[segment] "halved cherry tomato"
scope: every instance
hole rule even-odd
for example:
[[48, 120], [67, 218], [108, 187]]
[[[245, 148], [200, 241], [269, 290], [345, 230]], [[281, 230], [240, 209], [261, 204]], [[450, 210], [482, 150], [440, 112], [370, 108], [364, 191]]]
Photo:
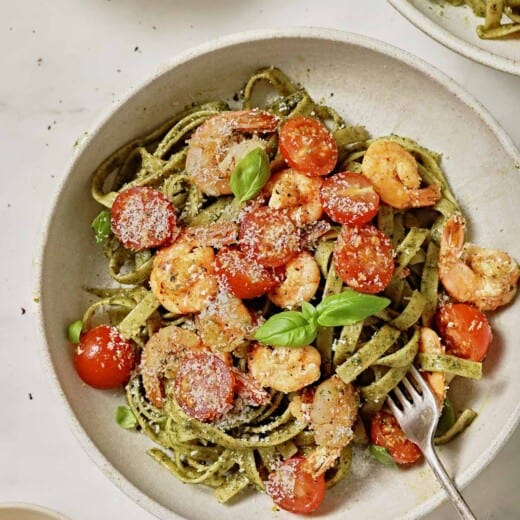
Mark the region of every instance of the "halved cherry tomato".
[[306, 472], [303, 466], [306, 460], [303, 456], [295, 456], [285, 461], [273, 472], [269, 475], [266, 487], [267, 492], [278, 506], [290, 512], [301, 514], [310, 513], [316, 510], [322, 502], [325, 495], [326, 487], [324, 475], [314, 478], [310, 473]]
[[280, 131], [279, 144], [281, 153], [288, 165], [303, 173], [322, 176], [331, 172], [335, 167], [338, 157], [338, 150], [336, 141], [328, 129], [320, 122], [312, 117], [302, 116], [295, 116], [286, 121]]
[[235, 385], [235, 378], [231, 370], [222, 359], [212, 353], [200, 353], [188, 357], [182, 362], [175, 377], [174, 390], [175, 396], [178, 403], [187, 415], [201, 421], [208, 422], [221, 417], [231, 408], [233, 399], [233, 392]]
[[344, 227], [337, 240], [333, 256], [335, 268], [341, 278], [347, 285], [360, 292], [373, 294], [382, 291], [391, 281], [394, 271], [393, 251], [390, 239], [381, 231], [373, 226], [368, 225], [363, 227]]
[[397, 464], [406, 464], [415, 462], [421, 457], [422, 453], [418, 446], [408, 439], [406, 437], [395, 417], [391, 414], [381, 409], [377, 414], [372, 417], [370, 433], [371, 440], [373, 444], [386, 448], [388, 452]]
[[485, 315], [478, 309], [471, 305], [463, 303], [448, 303], [440, 308], [436, 316], [436, 322], [439, 332], [445, 343], [447, 353], [453, 355], [463, 358], [475, 361], [482, 361], [487, 354], [492, 338], [492, 333], [491, 328]]
[[157, 190], [149, 187], [132, 187], [121, 192], [115, 199], [111, 209], [111, 227], [115, 235], [124, 247], [137, 251], [160, 246], [170, 242], [176, 229], [176, 220], [175, 209], [167, 197]]
[[282, 266], [298, 253], [300, 249], [300, 237], [297, 229], [287, 214], [282, 211], [262, 206], [246, 214], [242, 220], [239, 233], [241, 250], [250, 258], [265, 266], [272, 267]]
[[331, 219], [338, 223], [354, 225], [358, 226], [367, 223], [374, 218], [378, 211], [379, 207], [379, 196], [368, 178], [358, 173], [348, 172], [342, 172], [333, 175], [325, 179], [320, 190], [320, 199], [324, 209]]
[[77, 347], [74, 359], [74, 363], [77, 373], [84, 382], [93, 387], [100, 389], [116, 388], [127, 382], [135, 363], [135, 356], [131, 342], [122, 336], [116, 327], [105, 325], [100, 325], [91, 329], [81, 336], [79, 345]]
[[239, 298], [244, 299], [254, 298], [263, 295], [277, 287], [282, 281], [273, 268], [265, 267], [247, 258], [244, 252], [236, 248], [221, 248], [217, 254], [215, 259], [216, 273], [221, 283], [234, 295]]

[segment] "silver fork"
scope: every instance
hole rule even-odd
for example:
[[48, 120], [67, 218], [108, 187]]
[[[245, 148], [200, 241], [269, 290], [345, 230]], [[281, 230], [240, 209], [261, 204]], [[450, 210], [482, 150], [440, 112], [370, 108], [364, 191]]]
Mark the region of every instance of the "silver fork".
[[394, 390], [395, 400], [389, 395], [387, 399], [387, 404], [402, 428], [406, 436], [420, 447], [425, 458], [439, 481], [456, 507], [461, 518], [468, 520], [476, 520], [474, 515], [442, 465], [433, 447], [433, 438], [440, 415], [435, 398], [430, 388], [416, 368], [412, 366], [408, 374], [401, 382], [406, 390], [407, 396], [398, 386]]

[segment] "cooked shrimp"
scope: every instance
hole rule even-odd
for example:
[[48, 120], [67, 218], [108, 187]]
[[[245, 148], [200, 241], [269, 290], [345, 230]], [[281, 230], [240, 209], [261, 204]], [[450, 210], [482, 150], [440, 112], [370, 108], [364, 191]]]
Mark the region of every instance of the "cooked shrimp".
[[415, 158], [404, 148], [396, 142], [384, 140], [377, 140], [370, 145], [364, 156], [362, 164], [362, 173], [371, 180], [382, 201], [391, 206], [398, 209], [403, 209], [415, 207], [432, 206], [438, 201], [441, 195], [440, 185], [434, 184], [420, 189], [421, 179]]
[[263, 387], [269, 387], [285, 393], [296, 391], [316, 381], [320, 376], [321, 357], [319, 351], [311, 345], [297, 348], [281, 347], [273, 347], [257, 344], [250, 352], [248, 358], [248, 367], [251, 374]]
[[292, 415], [299, 421], [303, 423], [310, 423], [310, 411], [314, 397], [315, 389], [314, 387], [306, 387], [300, 392], [294, 395], [291, 400], [289, 404], [289, 408]]
[[268, 206], [275, 209], [286, 209], [290, 218], [296, 225], [300, 227], [311, 222], [314, 222], [320, 219], [323, 213], [323, 209], [320, 200], [320, 188], [322, 184], [322, 179], [317, 176], [309, 176], [292, 169], [287, 169], [276, 173], [272, 176], [266, 185], [265, 189], [269, 196]]
[[268, 298], [276, 305], [283, 308], [290, 309], [301, 305], [302, 302], [311, 300], [315, 294], [319, 286], [320, 280], [320, 269], [314, 257], [308, 251], [303, 251], [286, 264], [286, 272], [284, 281], [271, 292], [268, 294]]
[[257, 134], [273, 133], [279, 124], [279, 118], [265, 111], [255, 110], [243, 110], [241, 111], [227, 111], [216, 115], [205, 121], [194, 133], [190, 140], [186, 160], [186, 171], [191, 177], [194, 183], [203, 193], [213, 196], [223, 195], [232, 193], [229, 183], [232, 171], [239, 160], [254, 148], [261, 147], [265, 149], [267, 142], [263, 139], [259, 138]]
[[253, 320], [250, 312], [240, 299], [223, 291], [219, 291], [214, 299], [212, 299], [204, 309], [196, 316], [195, 321], [198, 330], [204, 343], [213, 347], [221, 351], [229, 352], [243, 345], [251, 338], [253, 326]]
[[182, 360], [188, 355], [206, 349], [197, 335], [192, 331], [171, 325], [163, 328], [151, 336], [141, 352], [140, 371], [147, 398], [157, 407], [162, 408], [164, 401], [164, 392], [162, 382], [163, 378], [174, 378]]
[[510, 302], [515, 295], [520, 274], [520, 268], [516, 261], [503, 251], [485, 248], [470, 244], [464, 245], [465, 221], [463, 217], [455, 215], [446, 222], [441, 238], [438, 267], [440, 280], [448, 293], [454, 298], [461, 302], [471, 302], [483, 311], [495, 309]]
[[331, 448], [343, 448], [352, 440], [353, 434], [352, 427], [358, 415], [359, 398], [354, 385], [345, 383], [335, 374], [318, 385], [315, 392], [310, 411], [311, 426], [313, 427], [316, 444]]
[[358, 416], [359, 398], [354, 385], [345, 383], [336, 374], [317, 386], [309, 412], [310, 424], [314, 431], [314, 436], [317, 447], [307, 458], [306, 467], [315, 477], [323, 473], [332, 466], [340, 454], [342, 449], [350, 443], [354, 436], [352, 428]]
[[208, 301], [216, 295], [218, 285], [214, 265], [214, 250], [208, 246], [204, 246], [195, 238], [187, 234], [182, 234], [173, 244], [158, 251], [154, 259], [150, 280], [150, 286], [153, 293], [162, 305], [171, 312], [179, 314], [186, 314], [200, 311], [205, 307]]
[[[445, 354], [445, 348], [436, 332], [430, 328], [421, 326], [419, 340], [419, 352], [430, 354]], [[426, 371], [421, 373], [432, 390], [432, 391], [436, 398], [439, 408], [443, 408], [442, 407], [446, 393], [446, 377], [444, 372], [428, 372]]]

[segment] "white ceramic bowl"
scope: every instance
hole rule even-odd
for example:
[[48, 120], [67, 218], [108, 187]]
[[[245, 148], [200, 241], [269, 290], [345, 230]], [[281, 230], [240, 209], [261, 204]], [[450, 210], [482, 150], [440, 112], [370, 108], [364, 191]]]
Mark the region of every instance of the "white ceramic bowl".
[[514, 74], [520, 75], [520, 37], [494, 40], [484, 40], [479, 38], [476, 32], [476, 27], [482, 24], [482, 19], [475, 16], [469, 7], [457, 7], [444, 2], [428, 0], [388, 0], [391, 5], [419, 29], [450, 49], [468, 58], [496, 69]]
[[[316, 99], [324, 98], [352, 123], [365, 125], [374, 136], [395, 133], [412, 137], [424, 145], [443, 153], [443, 165], [451, 184], [471, 220], [472, 237], [485, 245], [506, 249], [520, 259], [515, 219], [520, 192], [519, 154], [507, 136], [480, 105], [452, 81], [426, 63], [389, 45], [357, 35], [320, 29], [295, 28], [290, 30], [255, 32], [228, 37], [183, 54], [154, 75], [99, 121], [72, 163], [50, 214], [41, 263], [41, 314], [48, 366], [70, 415], [74, 431], [91, 457], [114, 482], [146, 509], [162, 518], [219, 519], [260, 519], [273, 517], [271, 499], [256, 493], [247, 494], [229, 506], [218, 505], [207, 488], [181, 484], [144, 453], [150, 442], [143, 436], [122, 430], [114, 421], [114, 410], [123, 400], [123, 392], [94, 390], [82, 384], [73, 369], [64, 332], [67, 324], [81, 315], [89, 299], [80, 286], [101, 284], [105, 279], [106, 263], [99, 248], [93, 242], [90, 222], [100, 209], [90, 198], [89, 188], [91, 172], [106, 155], [130, 139], [144, 133], [192, 101], [229, 98], [257, 68], [274, 63], [304, 85]], [[449, 471], [462, 487], [490, 461], [516, 426], [520, 413], [518, 401], [520, 353], [513, 333], [519, 320], [518, 307], [511, 306], [492, 319], [496, 337], [480, 383], [460, 381], [455, 385], [461, 402], [479, 411], [479, 416], [467, 433], [439, 451]], [[351, 477], [329, 493], [321, 512], [329, 518], [414, 518], [422, 516], [444, 498], [428, 468], [422, 466], [404, 471], [392, 470], [358, 457], [355, 461]], [[293, 518], [289, 513], [280, 512], [275, 518]]]

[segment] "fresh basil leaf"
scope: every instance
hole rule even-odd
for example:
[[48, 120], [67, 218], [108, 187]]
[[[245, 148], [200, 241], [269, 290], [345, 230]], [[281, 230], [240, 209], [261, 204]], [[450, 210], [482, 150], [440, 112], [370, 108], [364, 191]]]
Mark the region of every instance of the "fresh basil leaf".
[[316, 338], [318, 325], [333, 327], [357, 322], [385, 308], [390, 303], [390, 299], [359, 293], [351, 289], [345, 292], [327, 297], [316, 307], [307, 302], [302, 303], [302, 310], [281, 312], [270, 317], [256, 332], [255, 339], [269, 345], [295, 347], [307, 345], [313, 342]]
[[71, 323], [70, 323], [68, 327], [67, 328], [67, 336], [70, 342], [73, 343], [79, 343], [80, 341], [80, 336], [83, 328], [83, 324], [82, 320], [77, 320]]
[[239, 203], [242, 203], [251, 199], [257, 195], [270, 178], [270, 164], [268, 155], [262, 147], [257, 147], [246, 154], [237, 164], [232, 173], [230, 180], [230, 186], [232, 191]]
[[315, 320], [308, 321], [300, 311], [285, 311], [272, 316], [262, 325], [257, 330], [255, 334], [255, 339], [267, 345], [278, 346], [296, 347], [308, 345], [313, 342], [316, 337], [317, 332], [317, 328]]
[[315, 307], [311, 304], [308, 302], [302, 302], [301, 308], [301, 312], [304, 317], [309, 321], [316, 319], [317, 315], [317, 311]]
[[362, 320], [376, 313], [385, 308], [390, 304], [390, 300], [387, 298], [361, 293], [349, 289], [344, 292], [327, 297], [316, 307], [318, 314], [317, 320], [319, 325], [332, 327], [337, 326], [349, 325]]
[[110, 235], [111, 231], [110, 212], [107, 210], [102, 210], [95, 218], [92, 222], [91, 226], [94, 231], [96, 243], [99, 244], [103, 243]]
[[117, 423], [124, 429], [134, 429], [138, 423], [136, 418], [134, 414], [128, 407], [124, 406], [118, 406], [116, 410], [115, 418]]
[[394, 460], [391, 456], [386, 448], [372, 444], [370, 444], [369, 449], [371, 455], [379, 462], [385, 465], [392, 466], [397, 466]]

